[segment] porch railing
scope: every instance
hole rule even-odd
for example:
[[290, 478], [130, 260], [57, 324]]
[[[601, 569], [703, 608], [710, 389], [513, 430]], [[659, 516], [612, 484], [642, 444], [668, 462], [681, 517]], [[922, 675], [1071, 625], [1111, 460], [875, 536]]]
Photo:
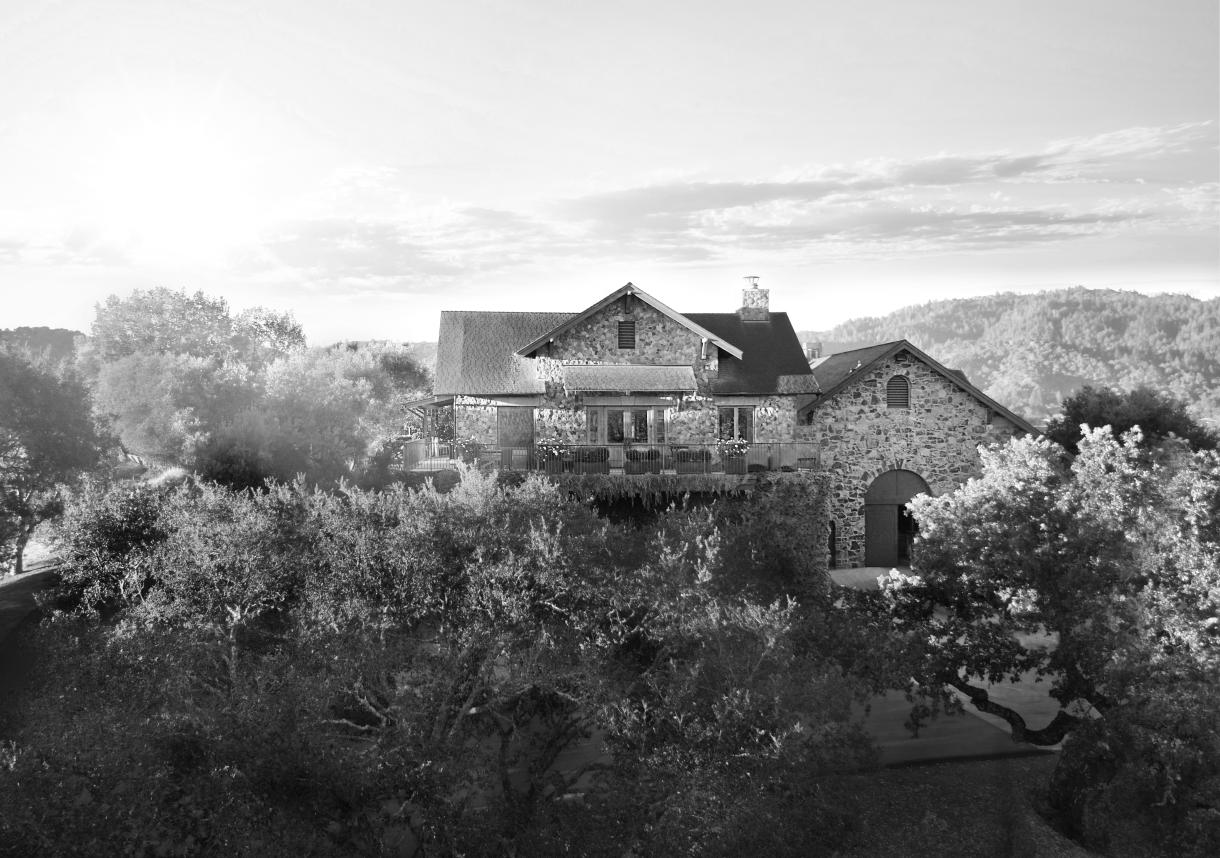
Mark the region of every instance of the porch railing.
[[570, 444], [557, 449], [545, 445], [476, 447], [426, 438], [404, 443], [396, 464], [405, 471], [434, 471], [454, 468], [459, 461], [505, 470], [540, 470], [548, 473], [609, 474], [744, 474], [761, 471], [818, 469], [820, 462], [816, 445], [810, 442], [752, 442], [742, 456], [729, 456], [716, 444]]

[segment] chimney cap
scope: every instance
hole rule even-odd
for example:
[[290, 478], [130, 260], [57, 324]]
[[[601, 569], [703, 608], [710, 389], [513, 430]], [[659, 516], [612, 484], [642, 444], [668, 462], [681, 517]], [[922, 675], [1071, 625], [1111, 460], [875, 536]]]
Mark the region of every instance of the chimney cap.
[[760, 278], [758, 275], [748, 275], [742, 278], [747, 281], [749, 288], [758, 288], [758, 282]]

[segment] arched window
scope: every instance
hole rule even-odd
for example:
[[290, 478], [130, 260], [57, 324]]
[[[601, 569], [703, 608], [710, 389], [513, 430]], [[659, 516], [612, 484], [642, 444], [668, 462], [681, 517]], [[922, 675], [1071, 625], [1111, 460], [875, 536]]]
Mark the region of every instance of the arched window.
[[891, 409], [910, 409], [910, 388], [908, 379], [901, 375], [895, 375], [888, 380], [887, 387], [887, 407]]

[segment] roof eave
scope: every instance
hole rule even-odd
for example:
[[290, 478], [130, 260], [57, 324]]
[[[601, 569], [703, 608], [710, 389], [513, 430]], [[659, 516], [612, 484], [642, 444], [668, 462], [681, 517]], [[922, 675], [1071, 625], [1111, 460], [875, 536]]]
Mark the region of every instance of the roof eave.
[[863, 372], [903, 350], [908, 350], [931, 366], [964, 391], [982, 402], [1024, 431], [1032, 435], [1041, 434], [1033, 425], [984, 393], [971, 383], [947, 368], [905, 339], [891, 343], [890, 347], [828, 389], [801, 410], [815, 408], [854, 381]]

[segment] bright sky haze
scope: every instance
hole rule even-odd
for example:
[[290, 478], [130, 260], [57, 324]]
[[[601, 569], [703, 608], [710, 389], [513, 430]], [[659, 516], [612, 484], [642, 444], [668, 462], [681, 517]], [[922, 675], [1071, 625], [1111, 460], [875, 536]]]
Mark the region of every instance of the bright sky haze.
[[111, 294], [162, 285], [223, 295], [236, 310], [256, 304], [294, 312], [316, 345], [342, 339], [432, 340], [441, 309], [581, 309], [629, 280], [681, 311], [730, 311], [738, 306], [743, 275], [756, 275], [800, 329], [824, 329], [844, 320], [939, 298], [1072, 286], [1220, 296], [1220, 24], [1216, 0], [1029, 0], [1013, 3], [888, 0], [776, 2], [662, 2], [310, 0], [3, 0], [0, 9], [0, 327], [47, 325], [89, 330], [95, 304]]

